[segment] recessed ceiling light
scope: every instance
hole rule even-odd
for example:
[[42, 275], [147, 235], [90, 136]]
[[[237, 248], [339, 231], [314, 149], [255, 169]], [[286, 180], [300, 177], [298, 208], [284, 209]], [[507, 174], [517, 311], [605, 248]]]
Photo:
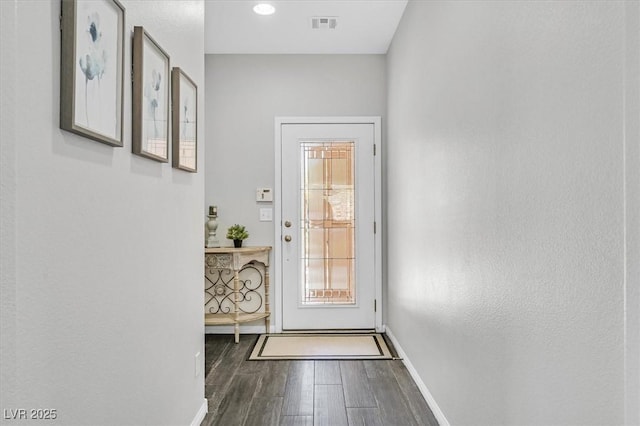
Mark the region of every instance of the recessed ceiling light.
[[254, 12], [260, 15], [270, 15], [274, 13], [275, 13], [275, 7], [270, 4], [264, 3], [260, 3], [262, 4], [257, 4], [253, 9]]

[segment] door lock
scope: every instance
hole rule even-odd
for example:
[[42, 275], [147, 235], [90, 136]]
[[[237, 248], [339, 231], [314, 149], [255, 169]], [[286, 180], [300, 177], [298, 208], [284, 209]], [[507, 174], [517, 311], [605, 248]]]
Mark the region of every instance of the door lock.
[[292, 226], [290, 225], [292, 225], [290, 221], [285, 221], [284, 225], [288, 228]]
[[286, 235], [285, 234], [284, 239], [286, 242], [290, 242], [292, 239], [293, 238], [289, 235]]

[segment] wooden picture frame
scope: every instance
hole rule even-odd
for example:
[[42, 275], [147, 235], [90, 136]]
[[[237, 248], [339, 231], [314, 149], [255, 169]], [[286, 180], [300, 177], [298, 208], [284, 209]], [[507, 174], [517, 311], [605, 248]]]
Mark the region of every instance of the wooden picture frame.
[[161, 162], [168, 162], [169, 151], [170, 119], [170, 57], [147, 32], [140, 26], [135, 26], [134, 30], [132, 51], [133, 56], [132, 133], [132, 153]]
[[60, 128], [109, 145], [119, 147], [123, 147], [124, 45], [125, 9], [117, 0], [62, 0], [61, 4], [60, 113]]
[[172, 72], [171, 88], [172, 94], [172, 167], [193, 173], [197, 172], [197, 86], [193, 80], [178, 67], [173, 67]]

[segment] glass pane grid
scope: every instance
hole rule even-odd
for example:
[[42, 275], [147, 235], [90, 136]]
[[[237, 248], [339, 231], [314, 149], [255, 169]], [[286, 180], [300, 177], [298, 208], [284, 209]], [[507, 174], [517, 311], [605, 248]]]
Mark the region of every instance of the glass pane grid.
[[355, 145], [353, 141], [301, 142], [301, 197], [300, 214], [302, 303], [306, 305], [347, 304], [355, 304], [355, 169]]

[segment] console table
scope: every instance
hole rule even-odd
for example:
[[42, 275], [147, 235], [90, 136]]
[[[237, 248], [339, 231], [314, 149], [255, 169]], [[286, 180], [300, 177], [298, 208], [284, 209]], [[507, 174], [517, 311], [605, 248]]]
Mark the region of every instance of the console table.
[[213, 248], [205, 248], [205, 325], [234, 325], [235, 343], [239, 343], [239, 324], [264, 319], [267, 334], [270, 329], [269, 272], [269, 259], [271, 247], [264, 246], [235, 248], [231, 247]]

